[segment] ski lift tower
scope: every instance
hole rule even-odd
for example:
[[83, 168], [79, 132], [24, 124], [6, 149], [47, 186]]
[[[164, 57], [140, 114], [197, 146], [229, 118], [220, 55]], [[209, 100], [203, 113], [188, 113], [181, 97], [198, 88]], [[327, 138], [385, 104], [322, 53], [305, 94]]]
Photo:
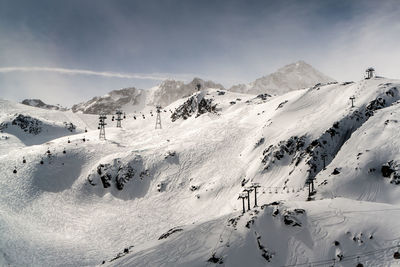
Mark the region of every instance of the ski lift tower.
[[240, 193], [238, 199], [242, 199], [243, 208], [242, 208], [243, 210], [242, 212], [244, 215], [245, 211], [245, 199], [249, 198], [248, 197], [245, 193], [241, 193], [241, 195]]
[[156, 129], [162, 129], [161, 122], [161, 115], [160, 115], [162, 107], [159, 104], [156, 108], [157, 115], [156, 120], [155, 130]]
[[374, 75], [375, 69], [371, 67], [370, 67], [366, 69], [366, 79], [370, 79], [374, 77]]
[[[117, 117], [115, 119], [117, 121], [117, 125], [116, 127], [120, 128], [122, 127], [121, 124], [122, 119], [123, 121], [122, 116], [123, 112], [121, 110], [117, 110], [116, 113]], [[114, 120], [114, 117], [113, 115], [112, 120]]]
[[248, 206], [248, 210], [249, 210], [251, 209], [250, 204], [250, 194], [253, 190], [253, 188], [249, 187], [246, 188], [242, 191], [247, 193]]
[[105, 122], [106, 118], [107, 118], [105, 114], [100, 114], [99, 117], [99, 124], [98, 129], [100, 130], [99, 137], [100, 140], [105, 140], [105, 127], [106, 123]]
[[312, 200], [312, 196], [316, 193], [314, 186], [314, 179], [311, 178], [307, 180], [306, 183], [308, 186], [308, 200]]
[[254, 194], [255, 198], [255, 202], [254, 207], [255, 207], [259, 206], [257, 204], [257, 188], [262, 187], [258, 184], [260, 183], [252, 183], [251, 188], [254, 189], [255, 195]]
[[353, 109], [354, 105], [355, 96], [354, 95], [349, 98], [351, 101], [351, 106]]

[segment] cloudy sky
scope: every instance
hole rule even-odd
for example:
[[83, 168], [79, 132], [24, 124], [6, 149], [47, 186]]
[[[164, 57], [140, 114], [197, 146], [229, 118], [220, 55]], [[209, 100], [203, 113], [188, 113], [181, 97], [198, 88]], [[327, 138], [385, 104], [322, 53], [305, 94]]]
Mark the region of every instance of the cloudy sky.
[[361, 78], [366, 67], [374, 65], [379, 75], [400, 78], [400, 2], [396, 0], [379, 1], [357, 0], [302, 0], [257, 1], [193, 0], [148, 0], [144, 1], [126, 0], [0, 0], [0, 98], [20, 101], [25, 98], [40, 98], [46, 102], [68, 105], [124, 87], [150, 88], [166, 78], [189, 80], [194, 76], [213, 80], [228, 86], [238, 83], [248, 82], [274, 71], [281, 66], [302, 59], [326, 74], [338, 80], [356, 80]]

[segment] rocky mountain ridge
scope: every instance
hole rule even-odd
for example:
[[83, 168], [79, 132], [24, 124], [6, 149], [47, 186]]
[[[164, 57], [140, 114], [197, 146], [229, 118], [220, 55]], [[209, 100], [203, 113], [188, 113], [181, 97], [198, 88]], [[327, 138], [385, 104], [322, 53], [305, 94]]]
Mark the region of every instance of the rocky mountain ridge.
[[57, 110], [64, 111], [68, 109], [59, 105], [52, 105], [44, 103], [42, 100], [38, 99], [26, 99], [21, 102], [21, 104], [22, 104], [30, 106], [35, 107], [52, 110]]

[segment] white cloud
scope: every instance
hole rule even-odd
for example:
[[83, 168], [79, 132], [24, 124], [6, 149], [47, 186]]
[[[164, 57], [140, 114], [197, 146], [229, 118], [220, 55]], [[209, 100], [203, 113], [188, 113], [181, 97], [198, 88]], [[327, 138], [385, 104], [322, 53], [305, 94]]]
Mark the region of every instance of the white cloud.
[[129, 79], [137, 79], [154, 80], [161, 81], [169, 78], [172, 74], [146, 74], [136, 73], [130, 74], [113, 72], [88, 70], [78, 69], [56, 68], [50, 67], [0, 67], [0, 73], [19, 72], [53, 72], [65, 74], [78, 75], [91, 75], [107, 77]]

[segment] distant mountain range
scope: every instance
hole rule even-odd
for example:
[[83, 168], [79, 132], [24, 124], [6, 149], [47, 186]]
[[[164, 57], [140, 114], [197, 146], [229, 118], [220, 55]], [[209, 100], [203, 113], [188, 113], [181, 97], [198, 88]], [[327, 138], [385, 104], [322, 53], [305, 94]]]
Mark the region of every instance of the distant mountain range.
[[21, 103], [27, 105], [40, 108], [52, 110], [59, 110], [64, 111], [68, 109], [63, 107], [62, 107], [58, 105], [50, 105], [43, 102], [42, 100], [38, 99], [26, 99], [21, 102]]
[[[97, 96], [88, 101], [73, 105], [71, 109], [74, 112], [80, 112], [88, 114], [112, 113], [117, 109], [121, 109], [127, 112], [136, 112], [142, 110], [147, 106], [153, 107], [159, 105], [164, 107], [181, 98], [186, 97], [199, 90], [213, 88], [225, 90], [223, 85], [210, 81], [206, 81], [199, 78], [194, 78], [190, 83], [184, 83], [183, 81], [167, 80], [156, 86], [146, 90], [133, 87], [118, 90], [114, 90], [103, 96]], [[310, 65], [303, 61], [299, 61], [285, 66], [273, 73], [262, 77], [248, 84], [241, 84], [232, 86], [229, 91], [256, 95], [266, 93], [273, 95], [280, 95], [292, 91], [313, 86], [318, 83], [326, 83], [335, 81], [333, 79], [315, 69]], [[48, 105], [39, 100], [24, 100], [23, 104], [49, 109], [58, 109], [58, 106]]]
[[104, 113], [109, 114], [113, 113], [117, 109], [121, 109], [125, 111], [129, 111], [132, 109], [140, 110], [144, 108], [146, 97], [146, 91], [142, 89], [138, 89], [134, 87], [117, 90], [114, 90], [105, 95], [101, 96], [97, 96], [86, 102], [83, 102], [72, 106], [72, 112], [80, 112], [88, 114], [95, 114]]

